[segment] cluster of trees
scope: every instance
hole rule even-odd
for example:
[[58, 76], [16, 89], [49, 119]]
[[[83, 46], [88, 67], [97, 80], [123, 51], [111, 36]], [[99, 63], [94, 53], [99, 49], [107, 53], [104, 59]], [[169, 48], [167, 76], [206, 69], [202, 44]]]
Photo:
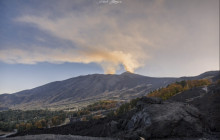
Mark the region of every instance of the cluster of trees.
[[4, 122], [0, 121], [0, 130], [5, 131], [13, 131], [11, 130], [15, 129], [15, 127], [16, 123], [14, 122]]
[[101, 100], [103, 101], [99, 101], [93, 104], [87, 106], [87, 109], [90, 111], [105, 110], [111, 109], [116, 107], [117, 103], [117, 101], [109, 100]]
[[103, 100], [99, 101], [87, 106], [87, 107], [81, 109], [77, 111], [69, 112], [68, 111], [68, 115], [71, 115], [73, 117], [79, 117], [87, 115], [88, 116], [90, 116], [86, 118], [89, 119], [87, 118], [91, 118], [93, 117], [89, 115], [91, 115], [91, 112], [95, 111], [104, 110], [108, 110], [116, 107], [117, 105], [117, 101], [109, 100]]
[[31, 130], [29, 129], [40, 128], [45, 128], [49, 126], [55, 126], [60, 124], [63, 123], [66, 117], [66, 113], [63, 111], [58, 111], [40, 110], [32, 110], [28, 111], [14, 110], [10, 110], [6, 111], [0, 112], [0, 130], [7, 131], [11, 131], [14, 129], [18, 129], [18, 131]]
[[30, 110], [26, 111], [18, 110], [11, 110], [0, 112], [0, 130], [7, 131], [13, 131], [11, 130], [16, 129], [19, 131], [24, 131], [32, 129], [41, 128], [45, 128], [59, 125], [63, 123], [68, 116], [77, 117], [81, 118], [81, 120], [99, 119], [104, 115], [99, 112], [99, 114], [92, 114], [93, 111], [106, 110], [116, 108], [117, 104], [117, 101], [107, 100], [103, 100], [94, 103], [90, 105], [77, 111], [66, 112], [62, 111], [39, 110]]
[[[117, 101], [109, 100], [102, 100], [97, 102], [96, 102], [90, 105], [88, 105], [88, 106], [77, 111], [69, 112], [68, 113], [69, 116], [81, 118], [82, 122], [83, 121], [94, 119], [98, 119], [103, 117], [102, 111], [105, 110], [104, 112], [111, 109], [115, 109], [117, 106], [118, 101], [117, 103]], [[96, 112], [94, 115], [93, 112]]]
[[191, 89], [195, 87], [197, 87], [211, 84], [211, 82], [207, 79], [202, 79], [200, 80], [192, 80], [177, 82], [169, 85], [165, 88], [163, 88], [156, 90], [152, 92], [147, 95], [149, 97], [159, 97], [165, 100], [168, 99], [174, 95], [180, 92], [182, 92], [186, 90]]
[[218, 86], [219, 84], [220, 86], [220, 80], [219, 80], [216, 82]]
[[114, 111], [111, 111], [110, 114], [109, 112], [107, 116], [110, 117], [123, 115], [125, 113], [131, 110], [136, 107], [136, 105], [140, 98], [136, 98], [134, 99], [133, 99], [129, 102], [123, 104], [118, 108]]
[[69, 112], [68, 113], [69, 115], [73, 117], [78, 117], [90, 114], [91, 113], [88, 109], [84, 108], [77, 111]]
[[114, 114], [117, 116], [117, 115], [121, 115], [133, 109], [136, 105], [140, 98], [135, 98], [137, 99], [133, 99], [129, 102], [122, 105], [116, 110]]

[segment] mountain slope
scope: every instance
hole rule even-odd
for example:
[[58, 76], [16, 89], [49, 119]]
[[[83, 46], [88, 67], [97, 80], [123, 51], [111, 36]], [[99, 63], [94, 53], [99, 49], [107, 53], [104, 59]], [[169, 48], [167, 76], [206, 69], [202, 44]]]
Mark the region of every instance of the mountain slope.
[[193, 105], [193, 106], [197, 107], [200, 111], [205, 117], [206, 118], [210, 128], [212, 131], [216, 131], [220, 132], [220, 84], [212, 84], [212, 85], [201, 87], [194, 88], [190, 90], [185, 91], [170, 98], [169, 101], [182, 102]]
[[195, 79], [201, 79], [207, 77], [214, 77], [218, 75], [218, 71], [210, 71], [212, 72], [207, 72], [198, 76], [194, 77], [168, 78], [157, 78], [144, 76], [127, 72], [123, 73], [119, 75], [113, 75], [95, 74], [83, 76], [80, 76], [62, 81], [53, 82], [36, 88], [19, 92], [12, 94], [6, 94], [0, 95], [0, 107], [16, 108], [25, 109], [33, 109], [48, 108], [57, 106], [60, 107], [62, 106], [69, 107], [70, 104], [75, 104], [72, 106], [79, 106], [93, 101], [99, 99], [108, 99], [127, 100], [140, 96], [146, 95], [150, 91], [167, 85], [173, 82], [188, 79], [186, 80]]

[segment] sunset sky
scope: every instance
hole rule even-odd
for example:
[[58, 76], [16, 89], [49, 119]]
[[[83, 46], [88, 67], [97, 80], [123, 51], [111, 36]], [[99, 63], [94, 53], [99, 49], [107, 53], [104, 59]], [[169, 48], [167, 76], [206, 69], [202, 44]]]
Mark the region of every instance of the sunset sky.
[[119, 74], [125, 71], [125, 70], [146, 76], [165, 77], [194, 76], [206, 71], [219, 69], [219, 0], [118, 0], [120, 3], [105, 2], [100, 0], [0, 0], [0, 93], [11, 93], [26, 89], [33, 88], [53, 81], [62, 80], [81, 75], [100, 73], [114, 73]]

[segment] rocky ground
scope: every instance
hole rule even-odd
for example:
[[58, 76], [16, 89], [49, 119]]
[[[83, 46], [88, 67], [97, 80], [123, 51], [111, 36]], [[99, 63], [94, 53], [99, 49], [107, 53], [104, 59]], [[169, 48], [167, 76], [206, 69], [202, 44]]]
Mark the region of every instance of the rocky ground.
[[200, 87], [196, 88], [183, 92], [182, 93], [172, 97], [170, 100], [171, 101], [179, 102], [183, 102], [194, 106], [199, 109], [199, 110], [206, 120], [208, 124], [210, 129], [215, 132], [220, 132], [220, 85], [211, 85], [207, 87]]
[[145, 139], [150, 139], [157, 140], [161, 139], [168, 140], [216, 140], [220, 139], [219, 133], [220, 131], [219, 126], [220, 128], [220, 110], [220, 89], [218, 85], [212, 85], [207, 87], [207, 91], [205, 87], [196, 88], [189, 91], [184, 92], [173, 97], [169, 100], [164, 102], [160, 99], [156, 98], [152, 98], [142, 97], [137, 103], [136, 108], [125, 114], [121, 116], [113, 118], [105, 118], [98, 120], [89, 121], [85, 122], [77, 122], [73, 124], [69, 124], [64, 126], [47, 129], [41, 129], [33, 130], [16, 134], [15, 136], [29, 135], [44, 134], [49, 134], [76, 135], [98, 137], [112, 137], [122, 139], [129, 139], [133, 140], [142, 138]]
[[93, 137], [81, 136], [65, 135], [59, 135], [47, 134], [44, 134], [40, 135], [30, 135], [24, 136], [14, 137], [2, 139], [0, 138], [2, 140], [115, 140], [117, 139], [109, 138], [103, 138]]
[[[95, 137], [80, 136], [68, 135], [62, 135], [46, 134], [43, 134], [39, 135], [30, 135], [22, 136], [7, 138], [1, 139], [0, 137], [0, 140], [120, 140], [122, 139], [116, 138], [111, 138]], [[214, 138], [211, 136], [205, 135], [207, 136], [199, 137], [189, 137], [175, 138], [171, 138], [155, 139], [149, 139], [152, 140], [219, 140], [219, 138]], [[143, 140], [145, 139], [140, 137], [139, 140]]]

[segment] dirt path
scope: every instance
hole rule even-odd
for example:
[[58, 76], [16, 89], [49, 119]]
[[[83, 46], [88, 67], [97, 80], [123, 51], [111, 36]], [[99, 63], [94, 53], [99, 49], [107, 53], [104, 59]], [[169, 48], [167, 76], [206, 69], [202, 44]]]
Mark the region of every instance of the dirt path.
[[9, 132], [4, 135], [0, 136], [0, 140], [2, 138], [5, 138], [9, 136], [17, 133], [17, 129], [16, 128], [13, 132]]

